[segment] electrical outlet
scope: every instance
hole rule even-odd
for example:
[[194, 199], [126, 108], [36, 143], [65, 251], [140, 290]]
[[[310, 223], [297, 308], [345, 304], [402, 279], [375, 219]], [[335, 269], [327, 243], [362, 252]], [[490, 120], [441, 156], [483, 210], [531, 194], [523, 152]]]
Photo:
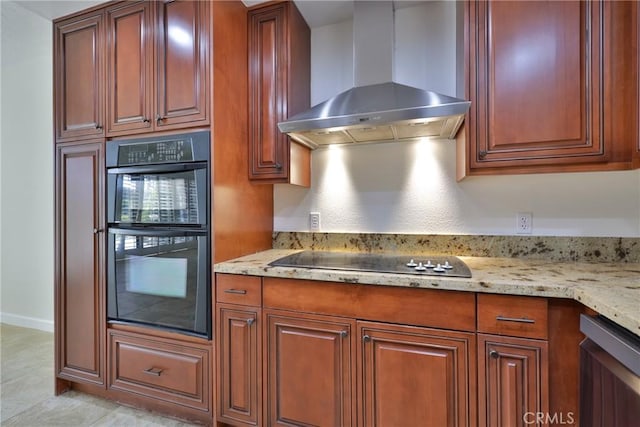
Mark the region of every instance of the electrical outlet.
[[532, 212], [518, 212], [516, 218], [516, 234], [532, 234]]
[[310, 212], [309, 217], [309, 225], [310, 231], [320, 231], [320, 223], [321, 225], [320, 218], [320, 212]]

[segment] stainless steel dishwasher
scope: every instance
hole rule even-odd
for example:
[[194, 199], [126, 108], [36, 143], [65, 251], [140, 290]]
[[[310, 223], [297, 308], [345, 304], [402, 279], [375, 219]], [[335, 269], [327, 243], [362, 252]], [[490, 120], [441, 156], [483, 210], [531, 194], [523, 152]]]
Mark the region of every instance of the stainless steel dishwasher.
[[638, 426], [640, 422], [640, 337], [619, 326], [602, 316], [592, 317], [581, 314], [580, 329], [587, 337], [581, 344], [580, 369], [580, 425], [589, 427]]

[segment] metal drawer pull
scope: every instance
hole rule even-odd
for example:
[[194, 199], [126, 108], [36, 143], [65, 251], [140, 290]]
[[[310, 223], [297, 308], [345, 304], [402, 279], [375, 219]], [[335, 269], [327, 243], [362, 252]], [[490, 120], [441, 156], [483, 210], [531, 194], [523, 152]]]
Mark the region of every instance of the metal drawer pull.
[[496, 316], [496, 320], [499, 321], [517, 322], [520, 323], [528, 323], [532, 324], [536, 322], [535, 321], [534, 319], [522, 318], [513, 318], [500, 316]]
[[247, 325], [250, 326], [255, 322], [255, 319], [251, 318], [250, 318], [246, 320]]
[[490, 350], [489, 353], [489, 355], [491, 358], [498, 359], [500, 356], [499, 352], [495, 350]]
[[346, 338], [348, 336], [348, 332], [345, 330], [344, 330], [340, 332], [340, 337], [342, 338]]
[[365, 342], [369, 342], [371, 341], [371, 337], [368, 335], [364, 335], [363, 337], [363, 341]]
[[247, 293], [247, 291], [246, 290], [234, 289], [228, 289], [224, 290], [225, 293], [236, 294], [241, 294], [243, 295]]
[[164, 370], [160, 368], [156, 368], [152, 367], [152, 368], [145, 369], [143, 372], [147, 374], [156, 376], [160, 376], [163, 371]]

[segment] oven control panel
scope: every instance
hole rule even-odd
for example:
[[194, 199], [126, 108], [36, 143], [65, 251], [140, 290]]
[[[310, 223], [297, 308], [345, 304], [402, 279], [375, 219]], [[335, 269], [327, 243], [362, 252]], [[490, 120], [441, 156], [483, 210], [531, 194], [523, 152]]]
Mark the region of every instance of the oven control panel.
[[172, 140], [151, 142], [144, 142], [120, 145], [118, 152], [118, 166], [145, 164], [166, 163], [193, 161], [193, 153], [192, 144], [190, 139], [176, 139]]

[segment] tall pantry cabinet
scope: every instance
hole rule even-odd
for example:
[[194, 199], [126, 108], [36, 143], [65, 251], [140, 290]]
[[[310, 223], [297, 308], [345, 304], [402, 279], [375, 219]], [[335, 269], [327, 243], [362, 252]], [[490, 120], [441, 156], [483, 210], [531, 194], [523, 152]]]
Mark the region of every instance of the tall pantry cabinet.
[[[64, 380], [81, 381], [104, 386], [105, 374], [105, 291], [104, 258], [105, 254], [103, 186], [104, 162], [104, 146], [102, 141], [92, 141], [79, 144], [59, 144], [56, 149], [56, 198], [55, 202], [56, 282], [55, 302], [56, 360], [56, 375]], [[57, 383], [57, 390], [64, 385]]]
[[105, 272], [104, 207], [104, 68], [105, 59], [104, 36], [104, 15], [99, 9], [57, 22], [54, 26], [54, 76], [55, 136], [56, 140], [55, 163], [55, 326], [57, 393], [67, 388], [68, 381], [78, 381], [105, 387], [105, 381]]
[[[241, 2], [224, 2], [167, 0], [153, 1], [109, 2], [54, 21], [55, 249], [55, 301], [56, 393], [74, 389], [208, 425], [214, 420], [215, 348], [212, 340], [139, 326], [108, 323], [106, 313], [106, 236], [105, 148], [112, 139], [143, 137], [207, 130], [211, 136], [211, 264], [271, 247], [273, 205], [271, 184], [253, 185], [248, 177], [247, 7]], [[152, 376], [142, 373], [150, 365], [164, 364], [167, 375]]]

